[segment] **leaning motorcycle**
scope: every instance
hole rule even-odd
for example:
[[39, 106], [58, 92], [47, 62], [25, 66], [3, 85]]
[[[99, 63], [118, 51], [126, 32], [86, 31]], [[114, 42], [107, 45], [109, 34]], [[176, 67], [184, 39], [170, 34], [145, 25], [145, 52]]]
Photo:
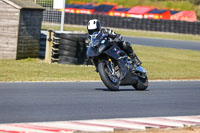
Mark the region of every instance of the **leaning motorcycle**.
[[94, 32], [91, 36], [91, 41], [88, 48], [86, 53], [89, 59], [96, 68], [96, 71], [99, 72], [101, 79], [107, 88], [112, 91], [116, 91], [119, 90], [119, 86], [131, 85], [132, 86], [137, 90], [146, 90], [148, 86], [148, 81], [147, 72], [142, 66], [138, 66], [132, 63], [133, 62], [123, 50], [118, 47], [117, 42], [115, 42], [111, 39], [108, 36], [108, 34], [104, 34], [100, 32]]

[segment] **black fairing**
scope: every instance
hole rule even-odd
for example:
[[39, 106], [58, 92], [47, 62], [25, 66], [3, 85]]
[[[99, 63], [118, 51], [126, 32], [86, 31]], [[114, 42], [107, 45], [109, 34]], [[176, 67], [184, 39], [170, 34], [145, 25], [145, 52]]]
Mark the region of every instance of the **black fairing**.
[[[130, 72], [126, 66], [127, 62], [126, 63], [128, 57], [126, 53], [118, 47], [118, 45], [113, 43], [111, 46], [111, 44], [106, 37], [106, 35], [103, 35], [98, 33], [98, 35], [94, 36], [91, 38], [91, 42], [86, 54], [91, 59], [92, 59], [93, 64], [97, 67], [99, 61], [104, 60], [108, 60], [108, 58], [110, 58], [117, 63], [120, 69], [120, 85], [130, 85], [137, 84], [138, 78], [137, 80], [137, 76], [135, 76], [131, 71]], [[100, 48], [102, 48], [103, 46], [103, 50], [101, 52]]]
[[120, 75], [121, 73], [120, 80], [120, 85], [127, 85], [136, 84], [138, 79], [137, 77], [132, 74], [133, 73], [129, 71], [125, 65], [127, 62], [126, 63], [126, 58], [128, 58], [127, 54], [116, 45], [118, 44], [116, 44], [114, 45], [105, 51], [103, 52], [107, 55], [113, 59], [117, 61], [120, 69]]
[[89, 47], [86, 54], [87, 54], [88, 57], [95, 57], [99, 55], [98, 51], [97, 50], [99, 49], [95, 48], [94, 48], [90, 46]]
[[124, 55], [126, 55], [126, 53], [120, 49], [117, 45], [113, 45], [113, 46], [108, 49], [109, 50], [104, 51], [105, 54], [114, 59], [117, 61], [120, 68], [120, 73], [121, 75], [120, 80], [121, 80], [125, 77], [128, 72], [128, 71], [125, 66], [125, 62], [124, 62], [123, 58], [121, 58], [122, 53]]
[[[92, 36], [91, 37], [91, 42], [88, 49], [86, 53], [88, 57], [92, 58], [91, 57], [95, 58], [93, 57], [98, 57], [106, 48], [110, 46], [110, 44], [107, 39], [108, 35], [107, 34], [103, 34], [98, 32], [94, 32]], [[104, 48], [101, 50], [99, 49]]]

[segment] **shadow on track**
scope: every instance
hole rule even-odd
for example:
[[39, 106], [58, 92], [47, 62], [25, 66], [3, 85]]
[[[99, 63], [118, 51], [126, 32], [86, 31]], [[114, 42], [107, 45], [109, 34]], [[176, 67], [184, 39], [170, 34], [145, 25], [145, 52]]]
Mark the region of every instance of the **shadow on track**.
[[[95, 88], [95, 90], [102, 91], [114, 92], [118, 92], [123, 91], [121, 92], [126, 91], [137, 91], [139, 90], [131, 89], [120, 89], [117, 91], [111, 91], [106, 88]], [[148, 90], [143, 90], [146, 91], [150, 91]], [[143, 92], [142, 90], [141, 92]]]

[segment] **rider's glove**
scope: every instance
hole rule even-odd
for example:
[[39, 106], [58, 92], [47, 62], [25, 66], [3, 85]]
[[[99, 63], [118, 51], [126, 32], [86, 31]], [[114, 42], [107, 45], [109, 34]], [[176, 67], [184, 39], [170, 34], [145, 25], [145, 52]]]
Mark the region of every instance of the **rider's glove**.
[[118, 42], [116, 43], [121, 42], [121, 39], [120, 38], [116, 38], [115, 37], [114, 42]]

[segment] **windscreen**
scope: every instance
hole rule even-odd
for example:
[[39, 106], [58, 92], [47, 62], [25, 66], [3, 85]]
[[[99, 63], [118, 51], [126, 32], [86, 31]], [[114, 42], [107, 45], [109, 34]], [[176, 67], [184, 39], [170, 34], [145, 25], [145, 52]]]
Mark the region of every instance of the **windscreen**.
[[89, 44], [93, 47], [97, 46], [100, 42], [102, 37], [102, 33], [100, 32], [94, 32], [91, 37], [91, 44]]

